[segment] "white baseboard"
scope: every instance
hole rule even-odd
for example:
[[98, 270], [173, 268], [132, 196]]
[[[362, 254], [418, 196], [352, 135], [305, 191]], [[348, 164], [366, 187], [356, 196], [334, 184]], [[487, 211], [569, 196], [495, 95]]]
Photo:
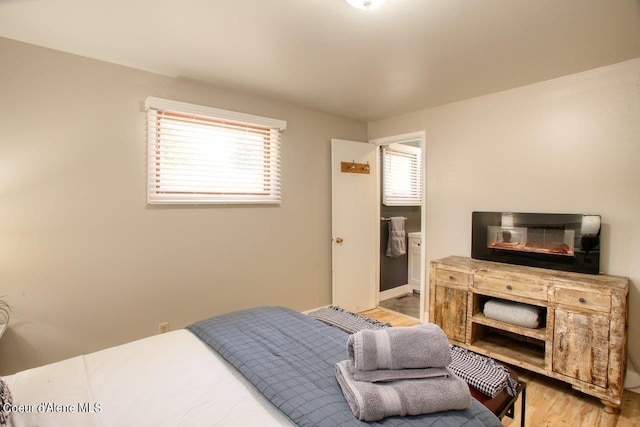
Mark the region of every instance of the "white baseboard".
[[413, 293], [413, 287], [407, 283], [406, 285], [402, 285], [394, 288], [383, 291], [379, 293], [379, 301], [385, 300], [398, 297], [404, 295]]
[[638, 368], [631, 354], [627, 354], [627, 368], [625, 380], [623, 387], [627, 390], [631, 391], [635, 393], [640, 394], [640, 373], [638, 372]]
[[631, 370], [628, 370], [625, 380], [624, 388], [635, 393], [640, 394], [640, 374], [637, 373]]

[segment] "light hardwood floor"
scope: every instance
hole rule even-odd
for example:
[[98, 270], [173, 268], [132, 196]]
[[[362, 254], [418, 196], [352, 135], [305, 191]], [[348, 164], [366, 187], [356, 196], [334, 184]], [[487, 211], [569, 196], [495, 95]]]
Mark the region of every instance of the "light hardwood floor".
[[379, 307], [401, 313], [411, 317], [418, 318], [420, 317], [420, 294], [414, 292], [414, 293], [379, 301]]
[[[567, 384], [517, 368], [520, 379], [527, 382], [526, 403], [526, 413], [525, 426], [530, 427], [554, 427], [558, 426], [587, 427], [640, 427], [640, 395], [626, 390], [623, 395], [623, 402], [618, 414], [610, 414], [605, 412], [599, 400], [574, 390]], [[416, 320], [379, 308], [360, 313], [361, 315], [374, 318], [380, 321], [390, 323], [395, 326], [410, 326], [420, 324]], [[520, 398], [516, 404], [515, 419], [503, 418], [502, 423], [508, 427], [520, 427], [521, 403]]]

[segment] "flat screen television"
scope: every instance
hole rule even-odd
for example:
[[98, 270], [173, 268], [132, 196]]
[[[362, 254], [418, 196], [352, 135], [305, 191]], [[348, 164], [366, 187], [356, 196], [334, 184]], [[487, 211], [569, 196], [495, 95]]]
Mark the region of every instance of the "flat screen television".
[[601, 216], [596, 214], [517, 213], [511, 212], [472, 212], [472, 258], [505, 263], [592, 274], [600, 274], [600, 246]]

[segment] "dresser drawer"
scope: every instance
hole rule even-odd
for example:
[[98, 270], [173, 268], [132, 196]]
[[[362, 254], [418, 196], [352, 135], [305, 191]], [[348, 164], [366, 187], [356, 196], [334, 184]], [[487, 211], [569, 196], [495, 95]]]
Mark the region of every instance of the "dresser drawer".
[[446, 285], [462, 287], [468, 287], [470, 280], [470, 274], [458, 271], [439, 268], [436, 271], [436, 281], [446, 286]]
[[609, 313], [611, 309], [611, 298], [609, 294], [595, 293], [579, 289], [556, 286], [554, 294], [554, 302], [562, 305], [580, 309], [585, 309], [600, 312]]
[[523, 297], [543, 301], [547, 301], [548, 284], [544, 282], [531, 283], [527, 282], [522, 282], [515, 280], [505, 279], [479, 275], [474, 275], [473, 288], [480, 290], [500, 293], [508, 295]]

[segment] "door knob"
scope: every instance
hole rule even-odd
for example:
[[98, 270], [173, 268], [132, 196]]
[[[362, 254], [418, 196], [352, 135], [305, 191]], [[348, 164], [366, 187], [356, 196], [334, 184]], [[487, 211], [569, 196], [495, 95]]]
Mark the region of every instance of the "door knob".
[[341, 244], [343, 242], [343, 238], [339, 237], [336, 238], [336, 243]]

